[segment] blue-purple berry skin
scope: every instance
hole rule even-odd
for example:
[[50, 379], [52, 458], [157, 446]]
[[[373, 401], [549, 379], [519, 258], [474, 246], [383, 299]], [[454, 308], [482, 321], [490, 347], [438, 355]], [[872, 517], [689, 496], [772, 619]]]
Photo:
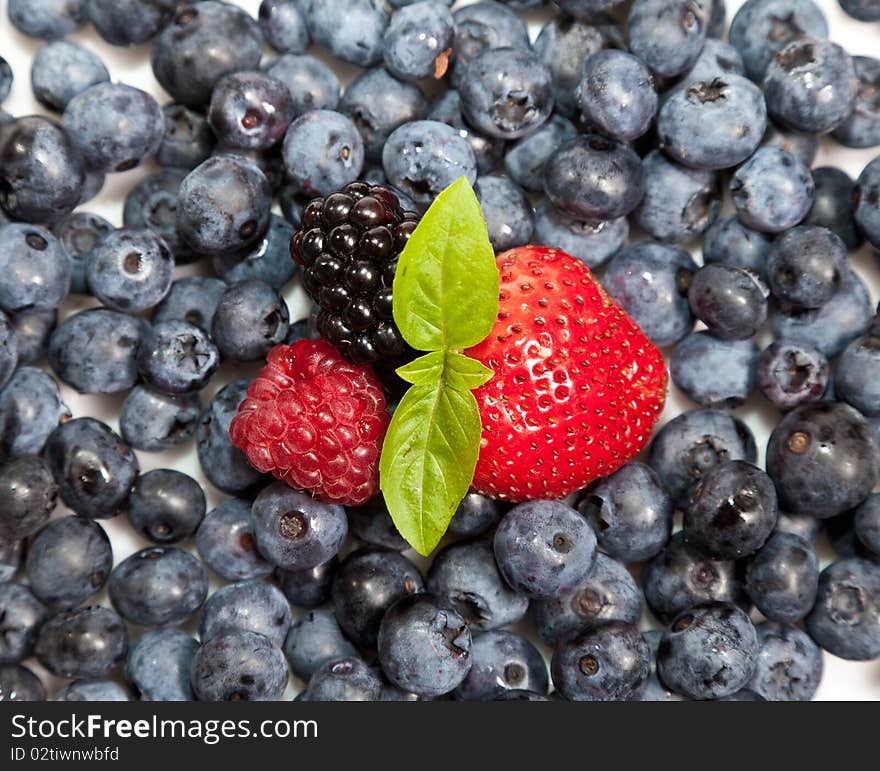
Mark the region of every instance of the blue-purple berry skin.
[[321, 0], [308, 0], [304, 8], [310, 33], [314, 42], [343, 61], [362, 67], [367, 67], [378, 63], [382, 57], [384, 35], [390, 20], [389, 10], [382, 0], [344, 0], [340, 3], [328, 3]]
[[194, 701], [190, 677], [190, 671], [195, 654], [199, 647], [199, 642], [181, 630], [174, 628], [164, 628], [146, 632], [132, 643], [127, 656], [124, 669], [125, 679], [141, 701]]
[[110, 80], [110, 74], [103, 62], [93, 51], [65, 39], [48, 43], [39, 50], [34, 58], [31, 69], [31, 82], [35, 97], [44, 105], [50, 109], [61, 112], [73, 98], [90, 87]]
[[858, 83], [852, 112], [832, 132], [832, 137], [844, 146], [857, 148], [874, 147], [880, 144], [880, 113], [877, 94], [880, 87], [880, 59], [862, 56], [853, 56], [852, 59]]
[[579, 259], [591, 269], [599, 268], [623, 247], [629, 235], [629, 220], [625, 217], [608, 220], [583, 221], [575, 219], [560, 211], [543, 199], [536, 208], [534, 226], [534, 240], [544, 245], [557, 248]]
[[781, 623], [794, 623], [804, 618], [812, 608], [816, 598], [819, 574], [818, 558], [811, 544], [798, 535], [785, 532], [775, 532], [747, 563], [745, 577], [745, 588], [758, 610], [767, 618]]
[[454, 692], [455, 698], [466, 701], [486, 700], [496, 697], [500, 691], [525, 690], [545, 696], [549, 687], [547, 667], [542, 656], [535, 646], [523, 637], [507, 630], [496, 630], [477, 635], [473, 640], [471, 652], [473, 664], [467, 676]]
[[876, 158], [865, 166], [858, 178], [856, 185], [854, 216], [857, 224], [867, 241], [876, 248], [880, 248], [880, 158]]
[[273, 566], [260, 555], [256, 547], [251, 524], [251, 501], [239, 498], [230, 498], [206, 514], [196, 533], [196, 545], [200, 558], [213, 571], [228, 581], [241, 581], [268, 577], [273, 571]]
[[574, 137], [577, 132], [571, 121], [560, 115], [554, 115], [534, 132], [510, 144], [504, 157], [504, 167], [507, 175], [523, 188], [532, 192], [543, 191], [544, 181], [543, 170], [549, 158], [561, 144]]
[[687, 71], [698, 58], [704, 46], [712, 3], [699, 0], [636, 0], [629, 12], [627, 23], [627, 35], [632, 53], [641, 59], [655, 74], [665, 77], [675, 76]]
[[293, 99], [295, 116], [299, 116], [311, 110], [335, 110], [339, 104], [341, 85], [337, 76], [325, 63], [308, 54], [284, 54], [264, 65], [265, 71], [285, 84], [288, 88]]
[[265, 636], [251, 631], [229, 631], [213, 638], [199, 647], [194, 656], [191, 668], [191, 683], [195, 697], [200, 701], [279, 701], [285, 689], [289, 678], [288, 666], [280, 649]]
[[258, 12], [258, 19], [263, 36], [272, 48], [281, 53], [303, 54], [310, 43], [310, 35], [304, 12], [304, 4], [298, 0], [262, 0]]
[[807, 343], [783, 340], [776, 340], [759, 355], [757, 370], [757, 386], [765, 398], [781, 410], [787, 410], [806, 402], [817, 401], [823, 397], [829, 383], [829, 368], [828, 359], [817, 349]]
[[385, 65], [395, 76], [407, 80], [419, 80], [430, 77], [438, 78], [445, 74], [454, 40], [455, 24], [447, 5], [436, 0], [423, 0], [408, 5], [395, 11], [384, 34], [383, 49]]
[[768, 621], [756, 625], [759, 647], [754, 670], [749, 686], [751, 690], [768, 701], [810, 701], [818, 689], [823, 673], [823, 659], [821, 651], [805, 632], [793, 625]]

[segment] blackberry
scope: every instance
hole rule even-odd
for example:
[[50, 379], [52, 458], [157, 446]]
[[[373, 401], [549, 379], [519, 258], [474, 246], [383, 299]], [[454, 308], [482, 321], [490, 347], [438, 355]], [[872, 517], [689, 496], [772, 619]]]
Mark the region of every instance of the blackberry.
[[313, 199], [303, 210], [301, 227], [291, 240], [291, 255], [303, 268], [303, 286], [318, 306], [317, 325], [322, 336], [339, 349], [343, 356], [354, 362], [381, 365], [403, 362], [411, 352], [393, 321], [392, 312], [392, 285], [399, 256], [418, 223], [419, 214], [403, 209], [396, 194], [385, 186], [354, 182], [324, 198]]

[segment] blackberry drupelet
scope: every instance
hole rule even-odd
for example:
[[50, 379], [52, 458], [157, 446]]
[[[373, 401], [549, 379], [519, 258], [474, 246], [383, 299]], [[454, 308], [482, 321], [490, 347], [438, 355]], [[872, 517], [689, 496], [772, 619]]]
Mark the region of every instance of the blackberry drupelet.
[[322, 336], [339, 349], [346, 358], [356, 363], [377, 364], [403, 363], [410, 351], [395, 324], [392, 315], [392, 285], [399, 255], [418, 223], [419, 214], [403, 209], [396, 194], [384, 186], [353, 182], [329, 196], [312, 200], [303, 211], [301, 228], [291, 240], [291, 256], [304, 268], [303, 283], [308, 295], [319, 305], [318, 328]]

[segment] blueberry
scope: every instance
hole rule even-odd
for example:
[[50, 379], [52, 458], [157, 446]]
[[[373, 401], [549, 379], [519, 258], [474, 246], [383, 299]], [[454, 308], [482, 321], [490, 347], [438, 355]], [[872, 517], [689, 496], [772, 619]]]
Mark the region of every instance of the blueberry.
[[301, 608], [311, 609], [323, 604], [330, 599], [333, 580], [339, 565], [339, 560], [335, 556], [327, 561], [312, 568], [291, 571], [283, 570], [277, 570], [277, 576], [280, 588], [291, 604]]
[[271, 584], [258, 580], [249, 580], [225, 586], [213, 593], [205, 604], [200, 621], [200, 638], [203, 643], [218, 635], [231, 631], [251, 631], [260, 633], [280, 647], [286, 638], [291, 620], [290, 604], [280, 590]]
[[32, 225], [12, 223], [0, 227], [0, 271], [5, 277], [0, 289], [0, 309], [10, 312], [36, 309], [43, 310], [57, 308], [63, 301], [69, 291], [71, 270], [69, 261], [59, 241], [46, 230]]
[[159, 33], [152, 48], [151, 59], [153, 72], [160, 85], [178, 102], [191, 106], [205, 105], [209, 101], [214, 84], [224, 75], [233, 71], [253, 69], [259, 64], [262, 54], [262, 36], [258, 25], [244, 10], [231, 4], [211, 0], [182, 8], [168, 25]]
[[[451, 89], [446, 91], [437, 99], [433, 102], [426, 116], [429, 120], [444, 123], [458, 130], [459, 134], [468, 141], [474, 153], [478, 172], [483, 175], [496, 170], [501, 164], [506, 144], [504, 139], [488, 136], [475, 130], [465, 119], [461, 107], [461, 97], [459, 91]], [[543, 180], [539, 188], [543, 188]]]
[[871, 494], [864, 502], [857, 507], [854, 513], [854, 528], [856, 536], [864, 547], [875, 554], [880, 555], [880, 494]]
[[704, 331], [691, 334], [676, 344], [669, 362], [670, 379], [692, 400], [703, 407], [734, 408], [742, 405], [755, 389], [757, 364], [759, 350], [752, 340], [721, 340]]
[[780, 128], [768, 120], [767, 129], [761, 143], [762, 146], [777, 147], [788, 152], [799, 160], [806, 166], [811, 166], [817, 154], [819, 141], [817, 135]]
[[663, 623], [667, 623], [680, 613], [698, 604], [708, 602], [730, 602], [744, 607], [749, 604], [735, 564], [731, 561], [714, 560], [694, 546], [687, 543], [683, 533], [677, 533], [670, 540], [665, 549], [646, 566], [643, 576], [645, 598], [653, 614]]
[[747, 0], [736, 13], [731, 21], [729, 32], [730, 43], [740, 51], [748, 76], [754, 80], [760, 81], [775, 54], [791, 42], [805, 36], [823, 38], [828, 36], [828, 26], [822, 10], [811, 0]]
[[314, 42], [338, 58], [355, 65], [366, 67], [377, 63], [382, 58], [383, 36], [388, 26], [390, 16], [385, 3], [380, 0], [342, 0], [333, 4], [314, 0], [309, 0], [305, 7], [307, 22]]
[[359, 549], [348, 556], [340, 565], [334, 576], [332, 587], [332, 597], [337, 620], [344, 634], [361, 648], [376, 649], [380, 623], [387, 609], [403, 596], [425, 590], [421, 575], [415, 566], [397, 552], [373, 549]]
[[628, 146], [600, 136], [587, 134], [578, 136], [558, 148], [548, 161], [545, 170], [545, 191], [550, 201], [563, 212], [579, 219], [613, 219], [627, 214], [637, 207], [642, 197], [644, 186], [643, 172], [640, 159]]
[[418, 80], [430, 77], [437, 79], [442, 78], [448, 68], [455, 32], [455, 23], [446, 3], [433, 0], [424, 0], [404, 6], [393, 13], [383, 38], [383, 52], [385, 64], [393, 75], [406, 80]]
[[343, 636], [332, 610], [321, 609], [308, 612], [292, 623], [284, 645], [284, 651], [293, 673], [304, 680], [309, 680], [323, 663], [340, 659], [357, 657], [357, 652], [353, 645]]
[[814, 185], [808, 168], [794, 156], [784, 150], [766, 146], [760, 148], [743, 164], [736, 171], [730, 181], [730, 190], [738, 216], [745, 225], [764, 232], [777, 233], [797, 225], [807, 214], [812, 204]]
[[23, 542], [24, 541], [4, 536], [0, 538], [0, 584], [12, 580], [18, 571], [21, 564], [23, 549]]
[[201, 254], [215, 254], [241, 250], [255, 243], [265, 231], [269, 221], [271, 199], [269, 183], [261, 170], [253, 164], [237, 156], [225, 155], [210, 158], [187, 175], [180, 185], [177, 206], [177, 228], [184, 241], [195, 251]]
[[840, 6], [847, 14], [860, 21], [872, 21], [880, 19], [880, 10], [874, 0], [839, 0]]
[[283, 82], [288, 88], [293, 99], [295, 116], [299, 116], [311, 110], [335, 110], [339, 104], [341, 85], [337, 76], [325, 63], [309, 55], [284, 54], [266, 65], [265, 69], [267, 73]]
[[430, 594], [411, 594], [402, 598], [389, 609], [382, 620], [378, 640], [378, 660], [386, 677], [396, 686], [404, 690], [430, 697], [450, 692], [461, 684], [472, 666], [472, 643], [470, 630], [464, 618], [442, 600]]
[[160, 166], [168, 168], [193, 169], [209, 157], [216, 142], [206, 117], [200, 113], [181, 104], [171, 103], [162, 108], [165, 126], [165, 131], [155, 157]]
[[715, 220], [721, 207], [721, 193], [716, 174], [712, 171], [689, 168], [669, 160], [658, 150], [653, 150], [643, 160], [644, 182], [644, 196], [636, 212], [637, 222], [644, 231], [658, 240], [670, 242], [686, 241], [697, 236], [708, 228]]
[[172, 252], [176, 263], [182, 265], [197, 259], [178, 231], [177, 225], [178, 201], [180, 187], [187, 174], [186, 169], [163, 169], [159, 172], [147, 176], [131, 189], [126, 196], [123, 214], [123, 221], [126, 228], [135, 229], [149, 229], [157, 236], [161, 237]]
[[164, 544], [174, 543], [195, 534], [205, 514], [206, 506], [205, 495], [199, 484], [192, 477], [172, 469], [155, 469], [139, 476], [128, 500], [126, 512], [132, 527], [155, 543]]
[[468, 493], [459, 504], [449, 525], [449, 532], [456, 535], [468, 537], [480, 535], [497, 525], [500, 520], [502, 512], [499, 503], [492, 499], [476, 493]]
[[287, 86], [275, 77], [260, 71], [230, 73], [219, 80], [214, 87], [208, 113], [208, 119], [213, 132], [224, 147], [258, 150], [265, 150], [279, 143], [295, 115], [293, 99]]
[[618, 621], [613, 621], [591, 630], [576, 632], [562, 638], [556, 643], [551, 663], [551, 675], [557, 691], [566, 699], [572, 701], [624, 701], [634, 696], [648, 678], [650, 662], [648, 646], [634, 625]]
[[437, 553], [427, 575], [426, 583], [429, 591], [445, 604], [454, 609], [474, 631], [486, 631], [508, 625], [517, 621], [525, 615], [529, 602], [527, 597], [513, 590], [506, 582], [497, 566], [491, 543], [487, 540], [479, 539], [451, 544]]
[[199, 525], [196, 535], [196, 544], [200, 558], [208, 567], [228, 581], [240, 581], [266, 577], [272, 574], [273, 566], [259, 555], [253, 535], [251, 523], [251, 501], [235, 498], [226, 500], [206, 515]]
[[622, 563], [599, 552], [592, 572], [587, 576], [568, 594], [534, 603], [534, 621], [540, 638], [548, 645], [553, 645], [569, 633], [598, 627], [610, 622], [619, 621], [635, 625], [641, 616], [643, 604], [642, 594], [632, 576]]
[[820, 649], [804, 632], [792, 625], [767, 621], [756, 626], [759, 647], [755, 668], [750, 684], [752, 690], [768, 701], [808, 701], [813, 698], [821, 680], [823, 669], [823, 661]]
[[[188, 276], [174, 281], [167, 296], [156, 306], [153, 316], [153, 324], [176, 320], [185, 321], [207, 330], [210, 329], [216, 307], [227, 286], [222, 280], [213, 277], [199, 276]], [[271, 225], [276, 225], [274, 216]], [[280, 233], [280, 229], [276, 227], [276, 231]]]
[[87, 16], [100, 36], [111, 45], [122, 46], [141, 44], [153, 38], [165, 24], [170, 10], [174, 8], [175, 2], [155, 2], [155, 0], [85, 0]]
[[220, 363], [220, 353], [205, 330], [186, 321], [170, 320], [154, 324], [141, 341], [137, 358], [139, 372], [147, 384], [164, 393], [183, 394], [200, 390], [206, 386]]
[[833, 563], [823, 570], [820, 576], [817, 600], [806, 620], [807, 631], [814, 641], [833, 655], [844, 659], [860, 661], [873, 659], [880, 655], [880, 565], [855, 557], [850, 557]]
[[606, 288], [656, 345], [669, 346], [685, 337], [693, 327], [693, 320], [687, 298], [687, 293], [692, 275], [697, 269], [697, 265], [686, 251], [674, 246], [650, 242], [636, 242], [616, 254], [607, 266], [603, 280]]
[[493, 630], [478, 635], [473, 638], [471, 650], [472, 666], [467, 676], [454, 692], [455, 698], [466, 701], [483, 701], [495, 698], [500, 692], [527, 691], [533, 694], [546, 695], [549, 687], [547, 666], [540, 652], [525, 638], [507, 630]]
[[504, 157], [504, 165], [507, 175], [520, 186], [532, 192], [542, 192], [544, 184], [544, 168], [548, 160], [559, 146], [575, 136], [576, 130], [572, 123], [562, 116], [555, 115], [532, 133], [516, 141], [510, 145]]
[[139, 471], [138, 461], [131, 449], [105, 424], [93, 418], [78, 418], [61, 424], [49, 435], [44, 454], [48, 465], [58, 485], [61, 498], [76, 514], [94, 519], [110, 518], [119, 514], [127, 499]]
[[66, 609], [75, 607], [92, 597], [104, 586], [110, 574], [113, 562], [111, 543], [104, 529], [96, 522], [75, 516], [66, 516], [52, 521], [36, 535], [28, 551], [25, 568], [30, 586], [36, 595], [49, 606], [58, 609]]
[[357, 179], [363, 166], [364, 154], [363, 142], [355, 126], [348, 117], [340, 113], [327, 110], [312, 110], [298, 117], [290, 126], [284, 138], [283, 149], [284, 164], [288, 176], [301, 192], [315, 196], [327, 195]]
[[33, 92], [38, 101], [50, 109], [62, 112], [73, 98], [93, 85], [110, 81], [109, 72], [100, 57], [90, 50], [76, 43], [65, 40], [59, 40], [45, 45], [37, 51], [33, 61], [30, 75]]
[[284, 341], [289, 327], [289, 313], [285, 301], [268, 283], [255, 279], [249, 279], [231, 285], [222, 295], [217, 305], [211, 325], [211, 337], [224, 358], [239, 361], [251, 361], [263, 358], [272, 347]]
[[670, 497], [663, 487], [656, 473], [648, 465], [632, 461], [585, 492], [578, 504], [578, 510], [591, 523], [601, 549], [614, 558], [630, 562], [643, 561], [656, 555], [669, 539], [672, 528], [673, 505]]
[[258, 18], [261, 30], [266, 41], [277, 51], [284, 53], [303, 54], [310, 43], [310, 36], [304, 12], [304, 4], [298, 0], [262, 0], [258, 13]]
[[244, 453], [233, 445], [229, 436], [229, 426], [246, 394], [249, 380], [237, 380], [230, 383], [218, 392], [203, 411], [199, 420], [197, 436], [197, 450], [201, 469], [210, 482], [224, 492], [235, 495], [251, 492], [263, 484], [267, 478], [249, 464]]
[[116, 682], [108, 679], [80, 679], [72, 682], [67, 685], [56, 694], [52, 701], [61, 702], [122, 702], [131, 701], [131, 697], [127, 690]]
[[313, 673], [306, 688], [301, 695], [301, 700], [308, 702], [349, 702], [380, 701], [384, 685], [377, 673], [356, 655], [342, 658], [329, 660], [321, 664]]
[[757, 385], [762, 394], [773, 404], [782, 410], [787, 410], [806, 402], [821, 400], [829, 381], [828, 359], [819, 351], [806, 343], [781, 340], [771, 344], [759, 356], [757, 368]]
[[476, 159], [468, 139], [451, 126], [435, 121], [413, 121], [404, 124], [393, 131], [386, 142], [382, 154], [383, 166], [390, 182], [400, 188], [418, 204], [429, 204], [442, 191], [461, 176], [465, 176], [472, 184], [477, 178]]
[[14, 329], [7, 316], [0, 311], [0, 389], [2, 389], [13, 375], [18, 365], [18, 347], [17, 336]]
[[48, 616], [47, 608], [34, 595], [30, 589], [12, 582], [0, 584], [0, 664], [12, 664], [19, 663], [33, 654], [39, 627], [44, 623]]
[[629, 12], [627, 22], [627, 36], [631, 52], [640, 59], [657, 75], [669, 77], [686, 72], [696, 61], [703, 49], [712, 3], [701, 0], [636, 0]]
[[200, 646], [193, 658], [191, 668], [191, 684], [196, 699], [200, 701], [276, 701], [281, 698], [289, 677], [287, 664], [280, 649], [263, 635], [248, 630], [226, 632], [217, 636]]
[[0, 57], [0, 103], [2, 103], [9, 95], [11, 91], [13, 82], [13, 72], [11, 67], [4, 57]]
[[716, 699], [729, 696], [748, 684], [754, 671], [759, 648], [756, 631], [747, 614], [729, 603], [713, 603], [692, 608], [679, 615], [662, 638], [657, 655], [658, 672], [663, 682], [674, 690], [692, 699]]
[[857, 80], [857, 87], [853, 110], [832, 132], [833, 138], [847, 147], [874, 147], [880, 144], [880, 103], [878, 93], [880, 86], [880, 59], [871, 57], [855, 56], [852, 59]]
[[57, 382], [46, 372], [30, 366], [24, 366], [18, 368], [4, 388], [0, 392], [0, 414], [4, 414], [7, 431], [13, 430], [7, 452], [12, 456], [41, 453], [49, 435], [59, 423], [70, 417], [70, 411], [62, 400]]
[[389, 513], [383, 498], [381, 494], [372, 500], [360, 507], [346, 509], [350, 528], [353, 535], [365, 544], [391, 549], [397, 551], [403, 551], [410, 548], [407, 542], [399, 533]]
[[[698, 82], [711, 82], [717, 78], [723, 79], [733, 76], [741, 76], [745, 74], [744, 64], [738, 50], [731, 45], [720, 40], [710, 37], [706, 40], [703, 50], [692, 67], [682, 78], [681, 85], [687, 85]], [[713, 13], [719, 8], [724, 9], [724, 2], [712, 2]]]
[[578, 511], [558, 501], [538, 500], [515, 505], [501, 520], [494, 537], [494, 552], [499, 569], [510, 586], [529, 597], [537, 599], [549, 599], [559, 594], [568, 594], [592, 571], [596, 556], [596, 535]]
[[164, 134], [164, 117], [160, 107], [154, 98], [145, 92], [124, 84], [103, 82], [89, 87], [71, 98], [65, 107], [62, 122], [65, 129], [81, 152], [89, 168], [98, 171], [124, 171], [135, 167], [156, 154]]
[[138, 385], [130, 391], [122, 405], [119, 418], [120, 432], [126, 443], [136, 449], [152, 452], [159, 452], [187, 442], [195, 433], [201, 411], [198, 394], [173, 395], [159, 392], [145, 386]]
[[855, 204], [855, 220], [865, 237], [873, 246], [880, 248], [880, 158], [876, 158], [865, 166], [857, 181], [854, 198]]
[[176, 547], [164, 547], [154, 546], [138, 551], [117, 565], [112, 571], [109, 582], [109, 595], [114, 607], [123, 618], [141, 626], [161, 626], [180, 623], [195, 613], [206, 600], [208, 589], [208, 579], [202, 563], [190, 554]]
[[534, 131], [549, 118], [553, 108], [554, 96], [551, 72], [539, 58], [529, 51], [516, 48], [487, 49], [468, 64], [459, 87], [463, 114], [470, 124], [486, 135], [503, 139], [517, 139]]
[[28, 116], [11, 121], [4, 129], [3, 140], [0, 144], [0, 207], [13, 219], [35, 222], [52, 223], [65, 217], [81, 202], [85, 181], [85, 169], [81, 155], [66, 131], [53, 121], [39, 116]]
[[57, 324], [57, 311], [53, 309], [35, 309], [20, 311], [11, 315], [10, 322], [15, 334], [16, 344], [18, 355], [18, 366], [22, 367], [37, 363], [47, 356], [50, 336]]
[[253, 534], [260, 553], [276, 566], [288, 570], [307, 569], [325, 562], [338, 553], [347, 533], [347, 522], [343, 508], [337, 505], [321, 503], [302, 493], [291, 489], [285, 483], [277, 482], [268, 486], [257, 496], [252, 509], [252, 522]]
[[875, 386], [880, 359], [880, 338], [870, 333], [851, 342], [840, 355], [835, 373], [835, 392], [838, 399], [847, 403], [859, 410], [865, 416], [875, 416], [880, 414], [880, 390]]
[[404, 123], [424, 117], [427, 111], [427, 101], [417, 86], [397, 79], [383, 68], [374, 68], [363, 73], [348, 85], [339, 105], [339, 111], [348, 116], [357, 128], [362, 138], [366, 159], [381, 160], [383, 146], [393, 130]]
[[840, 125], [853, 111], [858, 84], [852, 60], [843, 48], [827, 40], [809, 37], [803, 37], [788, 44], [774, 56], [766, 70], [763, 85], [770, 114], [779, 123], [799, 131], [815, 133], [824, 133]]
[[200, 644], [183, 631], [173, 628], [165, 628], [146, 632], [131, 645], [126, 660], [124, 670], [125, 679], [140, 701], [190, 701], [194, 699], [190, 678], [190, 672], [193, 659]]
[[622, 142], [629, 142], [645, 134], [650, 127], [657, 109], [658, 100], [650, 70], [637, 57], [622, 51], [609, 49], [597, 52], [585, 60], [581, 77], [576, 93], [582, 121], [594, 128], [599, 133]]
[[542, 200], [538, 205], [535, 213], [534, 230], [534, 240], [540, 244], [558, 248], [579, 259], [592, 269], [599, 268], [606, 262], [625, 244], [629, 234], [629, 224], [626, 217], [609, 220], [582, 221], [570, 217], [557, 209], [546, 201]]
[[86, 0], [9, 0], [7, 10], [10, 21], [15, 28], [28, 37], [51, 40], [65, 37], [76, 30], [86, 22]]
[[818, 309], [786, 312], [780, 309], [770, 317], [775, 338], [789, 342], [801, 342], [811, 345], [828, 358], [836, 356], [853, 340], [857, 338], [868, 328], [874, 315], [874, 310], [866, 285], [855, 272], [849, 271], [844, 277], [840, 288], [825, 305]]
[[522, 246], [530, 243], [533, 230], [533, 210], [522, 189], [505, 177], [489, 175], [479, 177], [474, 186], [474, 190], [480, 203], [484, 218], [487, 224], [489, 239], [496, 252], [501, 252], [516, 246]]
[[295, 229], [284, 219], [273, 214], [270, 218], [269, 226], [263, 238], [247, 251], [240, 254], [219, 255], [214, 261], [215, 272], [226, 282], [230, 284], [251, 279], [256, 279], [267, 283], [277, 290], [281, 290], [296, 274], [297, 264], [290, 258], [290, 242]]
[[819, 402], [799, 406], [787, 414], [773, 430], [767, 449], [767, 470], [776, 485], [780, 503], [784, 507], [824, 519], [846, 511], [865, 499], [877, 481], [880, 454], [874, 442], [870, 426], [860, 414], [847, 405], [834, 402]]
[[465, 77], [465, 71], [470, 62], [486, 51], [501, 48], [516, 48], [527, 52], [530, 47], [528, 30], [522, 18], [513, 11], [497, 2], [476, 2], [456, 10], [453, 16], [455, 24], [454, 57], [455, 65], [452, 76], [453, 85], [458, 88]]
[[37, 456], [28, 455], [12, 459], [0, 465], [0, 538], [4, 541], [18, 541], [38, 531], [48, 520], [55, 507], [58, 490], [49, 467]]
[[822, 527], [822, 521], [815, 518], [807, 514], [793, 514], [780, 509], [775, 532], [790, 533], [799, 536], [809, 543], [811, 543], [817, 538]]
[[64, 610], [49, 618], [40, 628], [36, 645], [36, 657], [49, 672], [60, 677], [73, 678], [93, 678], [105, 676], [125, 659], [128, 646], [128, 635], [122, 619], [110, 609], [99, 606], [86, 606], [71, 610]]
[[838, 236], [849, 250], [856, 249], [863, 241], [854, 217], [854, 197], [855, 183], [845, 172], [835, 167], [821, 167], [811, 170], [815, 189], [812, 207], [804, 220], [804, 224], [827, 228]]
[[71, 214], [54, 225], [52, 231], [69, 258], [71, 269], [70, 292], [85, 294], [89, 292], [86, 274], [86, 267], [90, 253], [99, 241], [114, 230], [112, 224], [101, 216], [89, 212], [79, 211]]
[[659, 139], [663, 150], [680, 163], [697, 168], [718, 169], [735, 166], [750, 156], [758, 146], [766, 128], [767, 116], [765, 101], [760, 89], [744, 77], [732, 74], [701, 81], [690, 82], [673, 91], [661, 108], [657, 123]]
[[746, 591], [760, 612], [770, 620], [786, 623], [792, 623], [802, 619], [812, 609], [816, 596], [819, 572], [818, 559], [811, 545], [799, 535], [786, 532], [775, 532], [748, 563], [745, 582]]
[[766, 260], [771, 244], [770, 238], [761, 232], [745, 226], [735, 217], [728, 216], [716, 220], [706, 231], [703, 246], [704, 263], [719, 263], [735, 268], [739, 268], [751, 271], [757, 275], [764, 277]]
[[44, 701], [46, 697], [45, 688], [38, 676], [28, 668], [21, 665], [0, 665], [0, 702], [35, 702]]
[[706, 324], [709, 332], [715, 337], [724, 340], [745, 340], [756, 334], [767, 318], [767, 291], [760, 280], [750, 271], [710, 262], [694, 274], [688, 294], [690, 307], [696, 318]]

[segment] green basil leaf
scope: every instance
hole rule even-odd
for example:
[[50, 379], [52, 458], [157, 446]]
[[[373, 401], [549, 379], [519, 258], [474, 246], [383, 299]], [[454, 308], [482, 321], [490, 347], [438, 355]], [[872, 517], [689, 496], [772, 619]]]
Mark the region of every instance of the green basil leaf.
[[493, 370], [487, 367], [477, 360], [455, 352], [447, 352], [445, 359], [445, 375], [449, 386], [461, 390], [472, 390], [477, 388], [490, 380], [494, 374]]
[[398, 368], [396, 372], [403, 380], [416, 386], [433, 385], [439, 382], [443, 376], [444, 356], [441, 351], [435, 351], [420, 357], [409, 363]]
[[489, 334], [496, 319], [499, 293], [499, 277], [485, 222], [475, 193], [466, 178], [461, 177], [440, 194], [425, 214], [410, 238], [400, 257], [393, 284], [393, 313], [395, 322], [407, 343], [417, 350], [438, 351], [467, 348], [480, 342]]
[[477, 404], [472, 392], [449, 387], [445, 379], [433, 385], [412, 386], [406, 393], [395, 411], [384, 441], [380, 462], [380, 483], [384, 498], [398, 531], [420, 554], [427, 556], [441, 539], [458, 505], [469, 490], [478, 457], [481, 423]]

